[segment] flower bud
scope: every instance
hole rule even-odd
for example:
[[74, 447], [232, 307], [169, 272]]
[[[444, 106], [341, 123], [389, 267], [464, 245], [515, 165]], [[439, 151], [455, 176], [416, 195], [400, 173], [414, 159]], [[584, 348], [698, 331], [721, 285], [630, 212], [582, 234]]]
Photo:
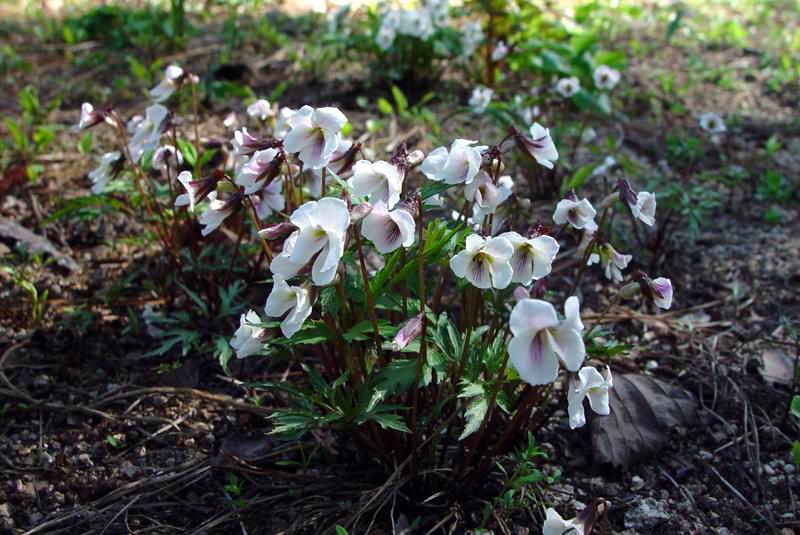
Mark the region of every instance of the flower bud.
[[104, 110], [96, 110], [89, 102], [84, 102], [81, 107], [79, 122], [72, 127], [74, 131], [82, 130], [90, 128], [105, 121], [108, 117], [108, 112]]
[[371, 212], [373, 207], [371, 203], [365, 201], [352, 208], [350, 215], [351, 217], [351, 221], [355, 223], [359, 221], [365, 217]]
[[396, 209], [402, 210], [408, 212], [415, 221], [418, 216], [420, 204], [421, 202], [419, 194], [415, 192], [410, 194], [397, 205]]
[[530, 298], [530, 294], [528, 290], [523, 286], [518, 286], [513, 293], [514, 298], [518, 301], [522, 301], [522, 300]]
[[532, 298], [537, 299], [543, 299], [545, 295], [547, 285], [546, 278], [539, 278], [534, 284], [531, 289], [530, 293]]
[[638, 283], [644, 298], [653, 303], [660, 308], [667, 310], [671, 307], [673, 294], [673, 289], [670, 279], [662, 277], [651, 279], [647, 274], [640, 270], [633, 272], [633, 277]]
[[619, 196], [620, 200], [630, 208], [636, 206], [637, 202], [637, 194], [632, 188], [629, 182], [626, 178], [621, 178], [618, 180], [618, 184]]
[[282, 241], [298, 228], [295, 225], [289, 222], [282, 222], [270, 225], [269, 225], [257, 232], [259, 235], [270, 241]]
[[421, 334], [424, 320], [424, 313], [420, 313], [409, 320], [403, 325], [396, 335], [392, 343], [392, 349], [395, 351], [399, 351], [405, 348]]
[[330, 169], [338, 175], [342, 175], [352, 168], [356, 160], [358, 154], [362, 147], [361, 143], [353, 143], [345, 152], [332, 158], [328, 166]]

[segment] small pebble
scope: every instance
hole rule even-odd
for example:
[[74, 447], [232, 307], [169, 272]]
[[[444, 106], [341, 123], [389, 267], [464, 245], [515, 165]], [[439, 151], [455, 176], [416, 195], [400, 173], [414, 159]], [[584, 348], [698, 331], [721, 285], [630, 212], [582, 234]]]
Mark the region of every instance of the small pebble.
[[643, 479], [637, 475], [634, 475], [631, 480], [631, 490], [636, 491], [640, 490], [640, 489], [644, 488], [644, 484], [645, 484]]
[[763, 471], [765, 475], [769, 476], [773, 476], [775, 475], [775, 471], [773, 467], [768, 464], [764, 464], [763, 467]]

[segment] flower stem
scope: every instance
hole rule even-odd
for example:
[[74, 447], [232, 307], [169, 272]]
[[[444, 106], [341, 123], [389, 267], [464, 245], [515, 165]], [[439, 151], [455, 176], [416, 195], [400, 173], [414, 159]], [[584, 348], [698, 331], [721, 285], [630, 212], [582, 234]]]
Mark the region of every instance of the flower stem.
[[200, 176], [200, 150], [199, 121], [196, 88], [196, 84], [192, 81], [190, 76], [189, 80], [191, 87], [192, 98], [193, 118], [194, 135], [195, 137], [194, 141], [195, 153], [195, 161], [194, 166], [195, 176]]
[[359, 259], [359, 263], [364, 285], [364, 289], [371, 323], [372, 325], [377, 356], [380, 358], [384, 365], [389, 364], [382, 353], [381, 346], [380, 335], [375, 307], [369, 282], [369, 278], [362, 248], [362, 244], [359, 231], [356, 225], [353, 225], [353, 233], [355, 238]]
[[418, 236], [418, 277], [421, 320], [420, 344], [420, 348], [413, 387], [412, 399], [411, 426], [412, 435], [411, 439], [412, 447], [412, 451], [416, 451], [417, 439], [417, 420], [419, 383], [423, 365], [426, 360], [427, 347], [426, 334], [427, 323], [426, 306], [427, 308], [424, 268], [424, 222], [422, 201], [419, 198], [418, 205], [418, 214], [417, 218]]

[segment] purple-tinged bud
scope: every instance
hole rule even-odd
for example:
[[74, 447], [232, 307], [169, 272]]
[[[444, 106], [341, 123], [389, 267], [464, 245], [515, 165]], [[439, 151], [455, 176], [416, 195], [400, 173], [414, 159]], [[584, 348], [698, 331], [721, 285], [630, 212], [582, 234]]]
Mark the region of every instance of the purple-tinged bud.
[[175, 206], [189, 206], [191, 211], [213, 191], [216, 189], [218, 183], [225, 175], [221, 171], [217, 170], [209, 176], [196, 180], [192, 180], [192, 174], [188, 171], [184, 171], [179, 174], [177, 178], [186, 190], [185, 194], [178, 195], [175, 201]]
[[420, 336], [423, 327], [424, 313], [420, 313], [407, 321], [401, 328], [396, 335], [392, 343], [392, 349], [395, 351], [400, 351], [406, 347], [418, 337]]
[[351, 215], [351, 221], [354, 223], [359, 221], [365, 217], [371, 212], [373, 207], [371, 203], [365, 201], [352, 208], [350, 215]]
[[513, 293], [514, 298], [518, 301], [521, 301], [525, 299], [529, 299], [531, 297], [529, 291], [523, 286], [518, 286]]
[[361, 143], [353, 143], [346, 151], [332, 158], [328, 166], [330, 169], [338, 175], [342, 175], [352, 168], [362, 147]]
[[242, 128], [234, 133], [234, 137], [231, 142], [235, 153], [241, 155], [251, 155], [255, 152], [272, 148], [282, 148], [282, 141], [270, 138], [257, 138], [248, 132], [246, 128]]
[[95, 110], [91, 103], [86, 102], [82, 104], [79, 120], [77, 124], [73, 126], [73, 131], [84, 130], [92, 127], [105, 121], [108, 117], [108, 112], [105, 110]]
[[418, 192], [413, 192], [405, 197], [402, 201], [399, 202], [396, 208], [408, 212], [415, 221], [419, 214], [419, 210], [421, 199]]
[[551, 228], [547, 226], [543, 225], [539, 223], [535, 223], [535, 224], [531, 226], [528, 232], [528, 236], [532, 239], [545, 235], [549, 235], [551, 232]]
[[532, 287], [530, 293], [532, 298], [537, 299], [543, 299], [545, 295], [547, 287], [546, 278], [541, 278], [536, 281]]
[[258, 234], [269, 241], [279, 241], [281, 242], [298, 228], [290, 222], [281, 222], [279, 223], [271, 224], [258, 231]]
[[208, 138], [204, 137], [201, 140], [201, 146], [205, 149], [219, 149], [223, 147], [226, 142], [224, 139], [217, 137], [212, 137]]
[[534, 159], [541, 165], [547, 168], [552, 169], [556, 160], [558, 159], [558, 154], [548, 130], [535, 122], [531, 127], [530, 136], [526, 135], [517, 128], [512, 126], [509, 130], [510, 135], [512, 135], [519, 150], [529, 157]]
[[576, 202], [578, 202], [578, 198], [573, 188], [570, 188], [566, 193], [563, 198], [566, 199]]
[[619, 197], [621, 201], [629, 207], [635, 207], [637, 203], [637, 194], [632, 188], [629, 182], [626, 178], [619, 178], [618, 183]]
[[673, 290], [671, 280], [663, 277], [651, 279], [647, 274], [640, 270], [636, 270], [633, 274], [634, 279], [638, 282], [643, 296], [646, 300], [651, 302], [660, 308], [667, 310], [671, 307], [673, 295]]

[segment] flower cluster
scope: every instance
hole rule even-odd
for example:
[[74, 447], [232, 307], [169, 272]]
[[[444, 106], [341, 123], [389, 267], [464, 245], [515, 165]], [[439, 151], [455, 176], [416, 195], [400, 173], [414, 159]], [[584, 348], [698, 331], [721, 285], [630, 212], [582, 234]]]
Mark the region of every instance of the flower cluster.
[[[511, 162], [523, 157], [535, 172], [558, 178], [559, 151], [549, 129], [533, 119], [541, 114], [531, 108], [524, 129], [512, 125], [498, 144], [460, 137], [424, 153], [399, 142], [385, 159], [375, 158], [364, 138], [348, 140], [347, 117], [337, 107], [284, 108], [260, 98], [248, 104], [241, 127], [235, 113], [224, 120], [229, 138], [201, 139], [196, 125], [193, 145], [177, 137], [183, 121], [163, 104], [188, 84], [195, 104], [196, 78], [180, 67], [170, 66], [151, 94], [154, 101], [141, 116], [126, 121], [113, 110], [83, 105], [78, 129], [106, 123], [117, 129], [121, 150], [106, 153], [89, 177], [97, 194], [129, 164], [147, 210], [164, 244], [174, 244], [174, 228], [196, 211], [201, 236], [237, 231], [234, 256], [225, 279], [231, 276], [240, 245], [248, 232], [261, 248], [255, 268], [267, 270], [271, 285], [262, 297], [263, 313], [246, 307], [226, 351], [240, 359], [301, 346], [318, 345], [319, 373], [314, 369], [311, 423], [340, 421], [353, 429], [370, 421], [385, 430], [415, 434], [407, 445], [413, 452], [419, 443], [418, 401], [440, 406], [466, 422], [461, 438], [477, 434], [465, 448], [465, 467], [473, 461], [473, 475], [492, 466], [491, 455], [481, 453], [487, 427], [508, 420], [511, 410], [493, 411], [502, 392], [503, 404], [515, 397], [517, 414], [525, 414], [524, 400], [559, 399], [548, 392], [559, 388], [573, 429], [587, 424], [586, 403], [595, 414], [610, 414], [613, 383], [610, 367], [596, 367], [596, 340], [591, 334], [618, 300], [638, 297], [664, 310], [672, 306], [673, 291], [669, 278], [651, 278], [637, 267], [632, 255], [617, 252], [608, 215], [618, 208], [633, 225], [654, 226], [656, 217], [656, 194], [635, 190], [627, 178], [619, 178], [613, 191], [596, 205], [571, 190], [558, 202], [548, 227], [529, 219], [531, 202], [521, 197]], [[447, 24], [448, 3], [428, 3], [418, 10], [388, 13], [380, 32], [424, 38], [426, 25]], [[616, 291], [607, 308], [586, 329], [581, 314], [581, 277], [596, 263]], [[555, 273], [570, 265], [557, 262], [575, 249], [579, 260], [569, 292], [551, 292]], [[610, 91], [619, 80], [619, 73], [601, 65], [594, 75], [596, 88]], [[469, 102], [477, 113], [486, 109], [494, 97], [491, 88], [478, 87]], [[554, 533], [583, 525], [547, 512], [547, 525]], [[578, 79], [563, 79], [556, 89], [566, 96], [581, 90]], [[443, 393], [453, 398], [480, 398], [468, 408], [444, 402]], [[443, 412], [424, 424], [449, 426], [450, 416]], [[397, 381], [385, 378], [402, 367], [407, 397]], [[495, 62], [508, 52], [506, 43], [497, 43]], [[377, 426], [368, 435], [356, 435], [370, 448]], [[169, 191], [169, 206], [160, 198], [147, 191]], [[158, 328], [153, 311], [148, 311], [148, 327]], [[603, 175], [616, 166], [614, 160], [604, 163]], [[402, 400], [413, 400], [406, 419]], [[164, 211], [174, 218], [165, 225]], [[447, 316], [459, 311], [459, 321]]]
[[432, 37], [437, 28], [447, 27], [449, 23], [449, 0], [430, 0], [417, 9], [388, 9], [383, 13], [381, 23], [375, 36], [375, 41], [382, 50], [390, 50], [398, 34], [416, 38], [425, 41]]

